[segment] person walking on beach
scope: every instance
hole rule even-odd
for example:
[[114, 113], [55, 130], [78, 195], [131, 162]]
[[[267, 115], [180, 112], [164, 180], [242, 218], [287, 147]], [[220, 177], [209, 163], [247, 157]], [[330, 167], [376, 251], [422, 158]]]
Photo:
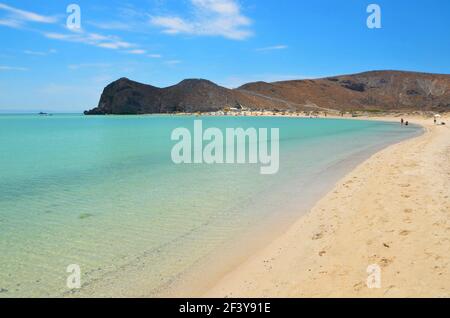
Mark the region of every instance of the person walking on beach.
[[407, 122], [406, 120], [405, 125], [408, 126], [409, 124], [408, 120]]
[[404, 119], [402, 117], [401, 119], [401, 125], [405, 124], [404, 123]]

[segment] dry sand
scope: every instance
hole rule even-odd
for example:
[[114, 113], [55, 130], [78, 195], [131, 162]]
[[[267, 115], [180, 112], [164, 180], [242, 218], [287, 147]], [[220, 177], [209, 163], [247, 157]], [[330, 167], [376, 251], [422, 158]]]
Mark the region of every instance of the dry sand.
[[[426, 134], [391, 146], [376, 154], [349, 174], [305, 216], [300, 219], [282, 236], [222, 278], [205, 296], [212, 297], [450, 297], [450, 126], [434, 126], [431, 119], [408, 119], [413, 123], [418, 123], [426, 127]], [[367, 266], [377, 264], [381, 269], [381, 288], [368, 289], [366, 282], [368, 277]]]

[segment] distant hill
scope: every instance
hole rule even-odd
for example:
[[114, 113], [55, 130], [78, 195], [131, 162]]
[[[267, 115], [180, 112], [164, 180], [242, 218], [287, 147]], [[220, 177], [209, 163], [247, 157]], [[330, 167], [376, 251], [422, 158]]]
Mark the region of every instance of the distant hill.
[[308, 110], [347, 110], [430, 111], [450, 111], [450, 75], [394, 71], [374, 71], [352, 75], [336, 76], [322, 79], [286, 81], [270, 83], [262, 82], [248, 83], [236, 89], [228, 89], [217, 85], [210, 81], [199, 79], [188, 79], [168, 88], [160, 88], [132, 81], [123, 77], [104, 88], [98, 107], [84, 113], [88, 115], [107, 114], [139, 114], [185, 112], [201, 112], [222, 110], [226, 107], [244, 107], [252, 109], [281, 110], [303, 111]]
[[244, 106], [262, 108], [275, 108], [278, 104], [264, 98], [255, 97], [247, 93], [236, 90], [231, 90], [217, 85], [210, 81], [199, 79], [192, 79], [184, 80], [176, 85], [165, 88], [160, 88], [135, 82], [126, 78], [122, 78], [106, 86], [101, 96], [98, 107], [84, 113], [88, 115], [109, 114], [141, 114], [162, 113], [185, 112], [198, 112], [217, 111], [227, 107], [240, 107]]

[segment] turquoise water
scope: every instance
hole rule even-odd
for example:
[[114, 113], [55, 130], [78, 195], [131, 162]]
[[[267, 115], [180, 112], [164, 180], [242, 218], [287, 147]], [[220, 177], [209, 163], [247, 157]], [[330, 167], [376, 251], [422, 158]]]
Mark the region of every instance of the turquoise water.
[[[287, 223], [304, 212], [301, 208], [333, 181], [333, 172], [343, 171], [375, 150], [418, 133], [418, 127], [405, 128], [393, 123], [327, 119], [207, 117], [202, 118], [204, 127], [280, 128], [280, 171], [275, 175], [260, 175], [258, 165], [173, 165], [170, 155], [173, 144], [170, 138], [173, 129], [179, 127], [192, 128], [195, 117], [145, 116], [127, 117], [86, 117], [79, 115], [34, 116], [30, 115], [0, 115], [0, 297], [41, 296], [145, 296], [162, 294], [202, 264], [202, 260], [212, 259], [229, 243], [254, 230], [265, 228], [276, 220]], [[66, 267], [75, 263], [81, 267], [82, 289], [72, 293], [66, 285]]]

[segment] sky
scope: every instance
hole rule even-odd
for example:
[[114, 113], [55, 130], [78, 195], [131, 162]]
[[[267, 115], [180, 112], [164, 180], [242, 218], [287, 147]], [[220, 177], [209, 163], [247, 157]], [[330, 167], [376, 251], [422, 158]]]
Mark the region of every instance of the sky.
[[[121, 77], [161, 87], [172, 86], [186, 78], [204, 78], [233, 89], [247, 82], [313, 78], [375, 70], [391, 69], [450, 74], [450, 1], [446, 0], [314, 0], [74, 0], [70, 1], [54, 0], [0, 0], [0, 112], [38, 111], [77, 112], [96, 107], [103, 87]], [[366, 21], [373, 12], [366, 12], [369, 4], [377, 4], [380, 9], [381, 28], [369, 28]], [[80, 9], [80, 20], [73, 12], [73, 5]]]

